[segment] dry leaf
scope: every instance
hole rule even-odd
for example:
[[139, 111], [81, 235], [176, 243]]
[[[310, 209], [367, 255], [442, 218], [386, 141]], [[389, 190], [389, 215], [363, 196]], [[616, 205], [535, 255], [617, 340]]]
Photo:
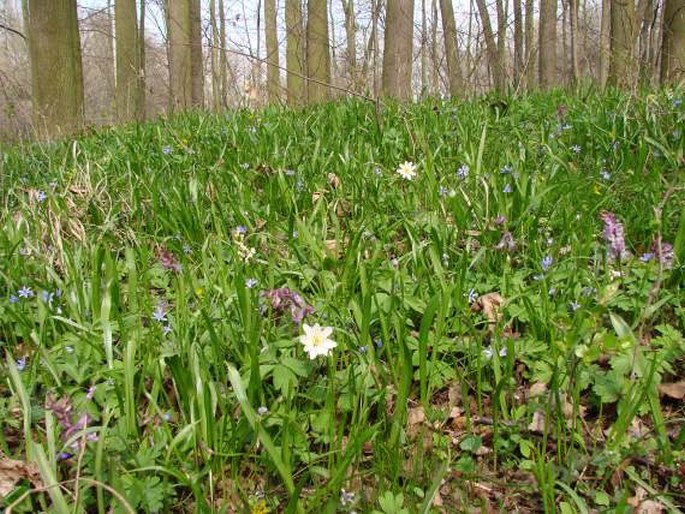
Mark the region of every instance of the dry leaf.
[[337, 239], [329, 239], [324, 241], [324, 246], [325, 250], [330, 256], [335, 257], [340, 257], [340, 248]]
[[505, 302], [504, 298], [498, 292], [492, 292], [479, 297], [474, 302], [471, 307], [472, 311], [477, 312], [483, 310], [484, 315], [490, 324], [495, 324], [501, 319], [502, 313], [502, 307]]
[[547, 385], [542, 382], [536, 382], [530, 386], [527, 396], [530, 398], [533, 398], [541, 395], [547, 392]]
[[677, 400], [681, 400], [685, 398], [685, 381], [678, 381], [680, 382], [673, 383], [659, 384], [659, 392], [663, 395]]
[[647, 499], [647, 493], [643, 488], [639, 487], [636, 490], [635, 495], [627, 500], [627, 503], [635, 508], [635, 514], [662, 514], [665, 510], [665, 506], [657, 501]]
[[34, 465], [25, 463], [24, 461], [0, 458], [0, 498], [3, 498], [13, 491], [15, 484], [23, 479], [27, 479], [37, 488], [43, 487], [40, 475]]
[[323, 197], [324, 193], [325, 192], [319, 191], [314, 191], [312, 194], [312, 203], [315, 203]]
[[331, 172], [332, 173], [328, 173], [327, 180], [328, 178], [328, 184], [334, 189], [336, 189], [340, 187], [341, 183], [340, 179], [336, 174]]
[[543, 411], [538, 410], [534, 412], [532, 422], [528, 425], [528, 430], [539, 433], [544, 433], [546, 424], [545, 421], [545, 415]]

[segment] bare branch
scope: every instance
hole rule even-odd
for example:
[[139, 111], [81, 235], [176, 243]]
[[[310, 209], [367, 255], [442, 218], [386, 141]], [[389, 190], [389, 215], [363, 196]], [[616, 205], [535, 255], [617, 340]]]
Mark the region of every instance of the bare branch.
[[0, 29], [2, 29], [19, 36], [20, 37], [25, 40], [26, 40], [26, 36], [21, 32], [8, 26], [1, 23], [0, 24]]

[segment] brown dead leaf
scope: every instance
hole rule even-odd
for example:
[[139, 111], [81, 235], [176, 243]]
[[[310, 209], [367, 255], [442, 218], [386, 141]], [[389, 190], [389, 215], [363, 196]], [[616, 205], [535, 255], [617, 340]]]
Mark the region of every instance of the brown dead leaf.
[[335, 239], [329, 239], [324, 241], [324, 247], [327, 254], [332, 257], [339, 257], [341, 252], [340, 251], [340, 247], [338, 241]]
[[495, 324], [502, 318], [502, 308], [505, 302], [504, 298], [498, 292], [491, 292], [493, 293], [488, 293], [477, 298], [472, 305], [471, 310], [477, 312], [483, 311], [484, 315], [490, 324]]
[[23, 461], [3, 458], [0, 457], [0, 498], [3, 498], [12, 492], [16, 483], [24, 479], [29, 480], [35, 488], [39, 488], [43, 487], [42, 481], [39, 473], [35, 465], [27, 463]]
[[679, 382], [660, 384], [659, 387], [659, 392], [663, 395], [677, 400], [681, 400], [685, 398], [685, 380]]
[[534, 412], [532, 421], [529, 425], [527, 429], [533, 432], [542, 433], [545, 431], [546, 422], [545, 421], [545, 415], [543, 411], [538, 410]]
[[328, 173], [327, 177], [328, 183], [333, 189], [336, 189], [340, 187], [341, 183], [340, 179], [336, 174], [331, 172], [332, 173]]
[[628, 499], [627, 503], [635, 508], [635, 514], [662, 514], [665, 510], [665, 506], [659, 502], [653, 500], [647, 499], [648, 494], [642, 487], [638, 487], [634, 496]]
[[536, 382], [532, 384], [528, 390], [527, 396], [530, 398], [538, 397], [547, 392], [547, 385], [542, 382]]
[[312, 194], [312, 203], [315, 203], [322, 198], [323, 198], [324, 192], [320, 191], [314, 191]]

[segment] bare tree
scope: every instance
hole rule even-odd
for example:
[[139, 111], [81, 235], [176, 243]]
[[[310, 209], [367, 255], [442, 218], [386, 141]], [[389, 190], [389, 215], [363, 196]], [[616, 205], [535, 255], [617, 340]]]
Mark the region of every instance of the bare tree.
[[275, 0], [264, 0], [265, 32], [266, 52], [267, 74], [267, 92], [269, 102], [277, 102], [280, 97], [280, 75], [276, 9], [276, 4]]
[[400, 100], [410, 100], [412, 96], [412, 59], [413, 37], [414, 0], [388, 0], [386, 10], [382, 80], [382, 91], [385, 96], [395, 97]]
[[451, 97], [459, 97], [463, 96], [463, 81], [458, 52], [457, 33], [453, 5], [451, 0], [440, 0], [440, 6], [445, 45], [445, 49], [448, 74], [449, 89]]
[[307, 0], [306, 48], [306, 62], [307, 76], [309, 80], [306, 86], [308, 103], [317, 102], [327, 100], [330, 96], [330, 89], [328, 85], [331, 81], [331, 70], [330, 47], [328, 28], [328, 17], [327, 0]]
[[303, 20], [302, 10], [300, 0], [285, 0], [285, 16], [287, 36], [286, 43], [287, 90], [287, 100], [289, 105], [299, 105], [303, 103], [305, 98], [303, 77], [304, 73], [304, 61], [305, 55], [304, 51]]
[[353, 90], [357, 90], [357, 67], [356, 44], [356, 21], [354, 0], [341, 0], [345, 19], [346, 45], [346, 52], [347, 64], [350, 86]]
[[608, 81], [611, 50], [611, 0], [602, 0], [600, 38], [600, 51], [599, 74], [599, 83], [601, 88], [606, 87]]
[[524, 65], [524, 43], [523, 39], [524, 35], [523, 28], [523, 21], [522, 0], [513, 0], [514, 20], [514, 77], [517, 82], [521, 81]]
[[525, 50], [526, 72], [526, 85], [528, 89], [532, 89], [535, 85], [537, 76], [537, 63], [535, 47], [535, 39], [534, 6], [534, 0], [525, 0]]
[[664, 23], [661, 60], [661, 70], [660, 77], [662, 84], [676, 84], [685, 80], [685, 0], [666, 0], [664, 12]]
[[485, 0], [476, 0], [481, 21], [488, 59], [489, 70], [496, 90], [503, 91], [506, 83], [506, 78], [500, 57], [501, 57], [498, 46], [495, 40], [490, 20], [488, 9]]
[[172, 110], [183, 109], [191, 107], [202, 107], [204, 96], [204, 80], [201, 38], [200, 0], [166, 0], [166, 8], [168, 43], [170, 97]]
[[635, 84], [635, 71], [636, 66], [634, 49], [635, 37], [635, 5], [633, 0], [613, 0], [611, 7], [611, 39], [608, 84], [622, 88], [632, 88]]
[[27, 22], [32, 78], [32, 95], [35, 129], [41, 137], [52, 137], [73, 133], [82, 127], [84, 116], [84, 98], [82, 66], [76, 0], [28, 0], [25, 4], [25, 18]]
[[553, 87], [556, 83], [556, 46], [557, 32], [556, 28], [557, 18], [557, 0], [541, 0], [540, 9], [539, 57], [539, 84], [541, 88], [546, 89]]
[[116, 74], [115, 99], [118, 122], [124, 122], [134, 120], [142, 120], [144, 116], [144, 110], [140, 111], [140, 107], [143, 103], [139, 97], [144, 94], [141, 79], [144, 75], [141, 58], [140, 44], [142, 39], [139, 35], [138, 30], [136, 0], [115, 0], [115, 10]]

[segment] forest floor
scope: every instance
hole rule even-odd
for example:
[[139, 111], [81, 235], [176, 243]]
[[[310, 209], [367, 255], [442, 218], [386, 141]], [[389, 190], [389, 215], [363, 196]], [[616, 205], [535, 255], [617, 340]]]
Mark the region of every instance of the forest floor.
[[295, 111], [279, 108], [211, 114], [191, 113], [150, 123], [98, 130], [73, 140], [12, 146], [0, 152], [0, 505], [13, 512], [319, 512], [323, 513], [536, 512], [678, 512], [685, 504], [685, 133], [685, 90], [663, 90], [635, 96], [555, 93], [463, 103], [429, 100], [408, 107], [348, 101]]

